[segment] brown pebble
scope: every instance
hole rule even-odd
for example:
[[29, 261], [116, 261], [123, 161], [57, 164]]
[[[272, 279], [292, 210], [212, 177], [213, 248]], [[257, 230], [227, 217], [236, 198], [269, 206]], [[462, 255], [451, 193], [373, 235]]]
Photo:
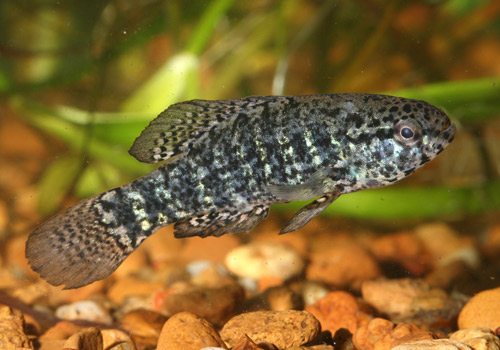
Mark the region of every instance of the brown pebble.
[[163, 300], [162, 310], [169, 314], [174, 314], [185, 311], [199, 315], [210, 322], [221, 327], [230, 318], [234, 315], [236, 306], [241, 302], [244, 296], [243, 289], [238, 285], [235, 283], [216, 288], [207, 288], [189, 285], [183, 285], [184, 287], [178, 289], [174, 286], [171, 292], [167, 292]]
[[103, 340], [102, 335], [99, 329], [91, 327], [83, 330], [69, 337], [66, 341], [64, 345], [64, 350], [103, 350]]
[[263, 342], [273, 344], [280, 349], [294, 346], [298, 346], [310, 341], [316, 337], [320, 330], [320, 325], [317, 319], [310, 313], [306, 311], [301, 311], [290, 310], [286, 311], [260, 311], [244, 313], [234, 317], [226, 323], [220, 333], [222, 338], [228, 347], [234, 347], [245, 334], [257, 344]]
[[150, 276], [152, 282], [158, 282], [162, 283], [166, 286], [169, 286], [174, 283], [182, 281], [189, 281], [191, 276], [189, 274], [184, 264], [175, 263], [166, 263], [162, 264], [159, 268], [155, 269]]
[[9, 294], [19, 300], [26, 304], [33, 304], [41, 301], [45, 301], [48, 295], [50, 295], [51, 288], [46, 282], [40, 281], [39, 282], [33, 283], [27, 285], [19, 286], [11, 290]]
[[433, 339], [434, 337], [432, 333], [419, 329], [416, 325], [405, 323], [395, 324], [387, 320], [380, 318], [375, 318], [367, 324], [360, 327], [353, 335], [353, 342], [357, 350], [388, 350], [399, 344], [426, 339]]
[[489, 227], [486, 232], [483, 241], [482, 239], [481, 249], [484, 253], [486, 255], [492, 259], [496, 259], [500, 254], [500, 224], [496, 224]]
[[62, 339], [44, 338], [40, 338], [38, 341], [39, 345], [39, 349], [37, 346], [37, 350], [48, 350], [63, 349], [66, 339]]
[[470, 237], [461, 236], [449, 226], [443, 223], [437, 222], [435, 223], [431, 223], [418, 226], [415, 230], [415, 234], [420, 240], [433, 259], [434, 266], [435, 265], [445, 264], [454, 259], [457, 251], [473, 245]]
[[263, 292], [273, 287], [282, 286], [285, 282], [283, 278], [278, 276], [266, 276], [268, 277], [263, 277], [258, 280], [257, 283], [257, 291], [259, 292]]
[[121, 342], [121, 343], [116, 344], [111, 347], [103, 349], [106, 350], [135, 350], [136, 348], [131, 346], [129, 343], [125, 342]]
[[[445, 289], [453, 284], [453, 282], [459, 279], [463, 280], [471, 276], [470, 270], [464, 260], [456, 259], [444, 264], [435, 267], [432, 271], [425, 276], [425, 281], [431, 286]], [[466, 252], [465, 250], [462, 252]]]
[[137, 278], [131, 277], [126, 277], [116, 281], [111, 287], [108, 291], [107, 295], [110, 300], [118, 304], [121, 303], [126, 296], [145, 296], [152, 295], [154, 291], [163, 289], [164, 287], [163, 283], [145, 281]]
[[164, 324], [158, 341], [157, 350], [199, 350], [205, 347], [219, 347], [226, 348], [220, 336], [210, 323], [197, 315], [187, 312], [182, 312], [173, 316]]
[[360, 326], [369, 322], [372, 317], [364, 312], [354, 296], [344, 291], [335, 291], [329, 293], [323, 298], [316, 303], [307, 307], [306, 310], [312, 313], [320, 322], [323, 330], [329, 330], [333, 335], [339, 328], [346, 328], [353, 334]]
[[429, 270], [430, 268], [430, 257], [424, 249], [422, 242], [411, 232], [405, 231], [378, 237], [370, 243], [369, 248], [378, 261], [390, 261], [399, 263], [410, 272], [415, 275], [420, 275]]
[[458, 325], [459, 329], [479, 327], [487, 327], [494, 331], [500, 326], [500, 288], [491, 289], [482, 291], [477, 294], [468, 301], [461, 311], [458, 318]]
[[473, 350], [472, 348], [464, 344], [454, 340], [446, 339], [434, 339], [430, 340], [423, 340], [401, 344], [391, 349], [393, 350]]
[[222, 265], [211, 263], [209, 263], [206, 267], [197, 273], [192, 275], [189, 280], [191, 284], [201, 287], [213, 288], [220, 287], [224, 285], [233, 284], [235, 283], [234, 279], [227, 273]]
[[240, 339], [232, 349], [233, 350], [264, 350], [264, 349], [260, 347], [252, 341], [249, 337], [245, 335]]
[[[9, 219], [8, 208], [6, 202], [2, 200], [0, 200], [0, 239], [5, 242], [6, 235]], [[2, 261], [0, 257], [0, 266]]]
[[62, 349], [68, 338], [74, 334], [82, 330], [82, 327], [76, 325], [68, 321], [61, 321], [47, 330], [38, 340], [40, 344], [40, 350], [47, 350]]
[[165, 323], [168, 319], [167, 317], [159, 313], [153, 311], [142, 309], [129, 312], [121, 319], [121, 328], [130, 334], [135, 342], [139, 344], [155, 346], [157, 342], [162, 328]]
[[475, 350], [496, 350], [500, 349], [500, 339], [496, 336], [494, 332], [488, 328], [478, 328], [469, 328], [457, 331], [450, 335], [450, 339], [458, 341], [470, 346]]
[[134, 350], [135, 348], [134, 343], [128, 334], [123, 331], [116, 329], [102, 329], [101, 333], [103, 341], [103, 347], [105, 350], [115, 348], [115, 350], [122, 349], [127, 349]]
[[245, 300], [242, 304], [238, 305], [238, 310], [253, 311], [265, 311], [263, 310], [281, 311], [294, 309], [295, 310], [303, 309], [303, 301], [301, 295], [296, 293], [292, 288], [284, 285], [270, 288], [265, 291]]
[[363, 281], [372, 279], [380, 276], [381, 272], [374, 258], [358, 243], [350, 242], [337, 245], [329, 249], [313, 253], [311, 256], [311, 261], [306, 271], [307, 279], [321, 281], [327, 284], [339, 287], [350, 287], [355, 289], [359, 289]]
[[11, 349], [24, 348], [31, 349], [34, 347], [24, 331], [25, 327], [25, 321], [21, 312], [6, 306], [2, 306], [0, 309], [0, 349]]
[[82, 330], [82, 327], [78, 326], [71, 322], [67, 321], [60, 321], [55, 325], [48, 329], [39, 339], [49, 339], [66, 340], [70, 336]]
[[277, 311], [281, 311], [293, 309], [297, 309], [302, 308], [302, 302], [301, 297], [286, 286], [282, 285], [267, 289], [264, 293], [266, 299], [270, 310]]
[[363, 299], [380, 312], [388, 315], [394, 318], [406, 319], [412, 316], [419, 312], [446, 310], [450, 308], [452, 304], [445, 291], [437, 288], [432, 288], [425, 282], [420, 279], [409, 279], [386, 280], [385, 279], [370, 281], [366, 281], [362, 286], [362, 291]]
[[322, 345], [309, 346], [307, 347], [301, 346], [288, 348], [285, 350], [332, 350], [334, 349], [333, 346], [329, 345], [322, 344]]

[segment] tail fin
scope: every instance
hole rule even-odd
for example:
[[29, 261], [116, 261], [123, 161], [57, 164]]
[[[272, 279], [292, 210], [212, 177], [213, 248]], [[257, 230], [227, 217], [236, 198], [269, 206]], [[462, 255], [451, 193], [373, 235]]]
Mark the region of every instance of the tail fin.
[[35, 230], [30, 236], [26, 245], [26, 256], [34, 271], [38, 272], [42, 278], [54, 285], [64, 284], [66, 289], [78, 288], [104, 278], [111, 274], [122, 262], [148, 235], [137, 237], [137, 233], [131, 230], [136, 229], [135, 225], [128, 223], [120, 223], [114, 214], [122, 214], [115, 204], [105, 200], [106, 195], [112, 199], [116, 199], [118, 188], [82, 201], [51, 218]]

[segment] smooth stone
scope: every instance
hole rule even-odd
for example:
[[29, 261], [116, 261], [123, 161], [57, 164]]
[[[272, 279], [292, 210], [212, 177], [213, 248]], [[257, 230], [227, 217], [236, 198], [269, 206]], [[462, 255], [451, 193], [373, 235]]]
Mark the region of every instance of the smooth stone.
[[135, 350], [135, 345], [131, 338], [128, 334], [121, 330], [115, 329], [102, 329], [101, 333], [103, 341], [103, 348], [107, 350]]
[[320, 322], [323, 330], [329, 330], [333, 334], [339, 329], [343, 328], [347, 329], [352, 333], [356, 332], [357, 329], [364, 324], [368, 323], [373, 318], [364, 312], [355, 297], [349, 293], [344, 291], [334, 291], [329, 293], [323, 298], [316, 303], [307, 307], [306, 310], [312, 313]]
[[412, 231], [404, 231], [391, 234], [384, 235], [376, 238], [371, 241], [368, 246], [371, 252], [378, 261], [389, 262], [396, 262], [415, 275], [421, 275], [428, 271], [432, 268], [431, 260], [429, 255], [425, 250], [422, 242]]
[[164, 324], [158, 341], [157, 350], [198, 350], [205, 347], [218, 347], [226, 349], [225, 345], [218, 333], [208, 321], [194, 314], [187, 312], [182, 312], [173, 316]]
[[471, 298], [462, 309], [458, 318], [458, 325], [459, 329], [462, 329], [478, 327], [485, 327], [489, 328], [493, 331], [500, 327], [500, 288], [496, 288], [494, 289], [485, 290], [480, 292]]
[[474, 328], [469, 328], [460, 330], [455, 332], [450, 335], [450, 339], [454, 340], [459, 341], [471, 347], [475, 350], [496, 350], [500, 349], [500, 339], [492, 330], [488, 328], [483, 328], [478, 327]]
[[125, 314], [121, 321], [121, 328], [133, 335], [137, 336], [146, 337], [154, 337], [158, 338], [160, 334], [162, 328], [164, 324], [169, 318], [157, 312], [149, 310], [143, 309], [137, 309]]
[[304, 262], [301, 256], [292, 248], [283, 244], [267, 242], [256, 242], [237, 247], [226, 255], [225, 264], [229, 271], [239, 277], [245, 277], [257, 280], [266, 277], [279, 277], [285, 280], [299, 274], [302, 270], [304, 266]]
[[388, 350], [402, 343], [412, 342], [427, 339], [434, 339], [433, 334], [427, 331], [422, 330], [413, 324], [403, 323], [395, 324], [390, 321], [380, 318], [375, 318], [368, 323], [360, 327], [353, 335], [353, 342], [357, 350]]
[[326, 296], [330, 291], [324, 285], [317, 282], [309, 281], [304, 281], [302, 289], [302, 296], [305, 306], [309, 306], [314, 304]]
[[69, 337], [66, 341], [64, 345], [64, 350], [103, 350], [103, 340], [102, 335], [99, 329], [91, 327], [83, 330]]
[[167, 314], [175, 314], [186, 311], [193, 313], [220, 327], [235, 314], [237, 305], [244, 299], [244, 292], [241, 286], [234, 283], [219, 287], [209, 288], [182, 284], [179, 288], [174, 288], [165, 295], [162, 304], [162, 311]]
[[434, 339], [430, 340], [423, 340], [401, 344], [392, 348], [391, 350], [473, 350], [472, 348], [464, 344], [454, 340], [446, 339]]
[[85, 300], [66, 305], [64, 305], [57, 308], [55, 314], [57, 317], [66, 320], [84, 320], [107, 324], [111, 324], [113, 320], [109, 312], [96, 302], [89, 300]]
[[228, 347], [234, 347], [243, 336], [247, 335], [253, 342], [258, 343], [264, 342], [273, 344], [280, 349], [284, 349], [288, 347], [298, 346], [313, 340], [318, 334], [320, 330], [320, 324], [316, 318], [310, 313], [306, 311], [286, 310], [288, 311], [260, 311], [244, 313], [236, 316], [226, 323], [220, 333], [222, 338]]
[[348, 287], [356, 289], [360, 288], [362, 282], [376, 278], [381, 274], [380, 268], [374, 258], [360, 244], [353, 242], [343, 243], [325, 250], [313, 253], [310, 257], [311, 261], [306, 270], [307, 279], [310, 280], [322, 281], [326, 284], [338, 287]]
[[408, 318], [420, 312], [447, 310], [454, 305], [445, 291], [438, 288], [431, 288], [424, 280], [410, 279], [403, 279], [389, 280], [383, 279], [364, 282], [361, 289], [362, 295], [364, 300], [380, 312], [395, 318]]
[[108, 291], [107, 295], [109, 299], [117, 304], [119, 304], [123, 301], [125, 297], [130, 296], [148, 296], [152, 295], [155, 291], [164, 289], [164, 284], [159, 282], [151, 282], [143, 280], [138, 278], [132, 277], [126, 277], [118, 280], [114, 283]]

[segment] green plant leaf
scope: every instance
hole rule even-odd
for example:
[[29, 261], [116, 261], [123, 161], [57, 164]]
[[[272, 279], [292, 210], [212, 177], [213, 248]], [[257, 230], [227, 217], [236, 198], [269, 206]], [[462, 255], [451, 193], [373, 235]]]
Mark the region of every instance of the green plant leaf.
[[82, 164], [80, 160], [74, 157], [66, 156], [56, 160], [50, 164], [43, 174], [39, 182], [38, 187], [39, 194], [38, 203], [39, 212], [43, 215], [47, 216], [53, 213], [59, 208], [60, 204], [73, 185], [78, 174], [81, 170]]
[[476, 122], [487, 118], [498, 117], [500, 109], [500, 77], [485, 78], [457, 81], [451, 81], [425, 85], [420, 87], [405, 89], [389, 92], [387, 94], [408, 98], [424, 100], [446, 110], [453, 118], [456, 118], [463, 122]]
[[195, 95], [194, 91], [197, 90], [197, 85], [199, 73], [199, 60], [194, 54], [187, 52], [175, 55], [170, 59], [142, 86], [130, 97], [124, 102], [121, 108], [121, 112], [148, 112], [158, 114], [172, 104], [182, 99], [186, 96], [191, 96]]
[[[386, 188], [362, 191], [343, 195], [322, 213], [326, 215], [339, 215], [361, 219], [388, 220], [417, 219], [434, 219], [446, 217], [454, 217], [477, 214], [489, 210], [498, 210], [500, 206], [500, 183], [494, 182], [483, 186], [475, 187], [453, 188], [441, 186], [431, 187], [415, 187], [395, 186]], [[294, 202], [289, 204], [281, 204], [272, 206], [278, 211], [299, 210], [307, 202]]]

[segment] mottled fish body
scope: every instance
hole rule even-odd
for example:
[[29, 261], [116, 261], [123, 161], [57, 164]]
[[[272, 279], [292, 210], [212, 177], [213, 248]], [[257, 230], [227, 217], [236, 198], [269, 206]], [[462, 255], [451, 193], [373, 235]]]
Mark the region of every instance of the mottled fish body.
[[194, 100], [173, 105], [151, 122], [131, 148], [130, 153], [141, 161], [151, 163], [168, 161], [152, 172], [130, 183], [82, 201], [51, 218], [32, 233], [27, 242], [26, 255], [33, 269], [51, 284], [76, 288], [106, 277], [145, 239], [161, 227], [175, 222], [175, 237], [202, 236], [219, 236], [226, 233], [249, 231], [267, 216], [271, 203], [318, 198], [300, 210], [280, 232], [285, 233], [299, 229], [328, 206], [341, 194], [388, 185], [400, 180], [438, 155], [453, 139], [456, 129], [444, 112], [425, 102], [382, 95], [360, 94], [330, 94], [287, 97], [261, 96], [222, 101]]

